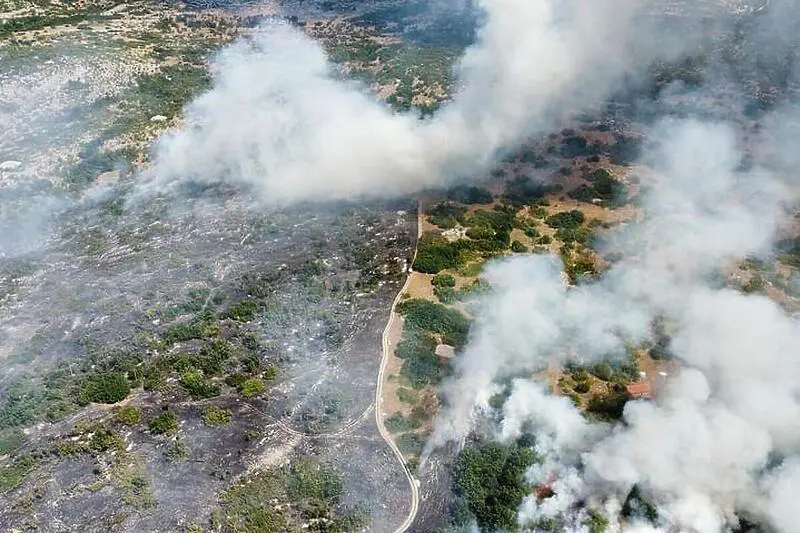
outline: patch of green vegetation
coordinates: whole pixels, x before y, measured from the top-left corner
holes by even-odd
[[[150,432],[156,435],[172,435],[178,432],[179,426],[179,419],[172,411],[165,411],[152,420],[149,425]]]
[[[241,322],[248,322],[253,320],[259,310],[260,306],[255,300],[247,299],[236,303],[230,306],[220,317],[224,319],[229,318]]]
[[[488,204],[493,202],[493,196],[489,190],[475,186],[471,186],[462,185],[449,188],[446,194],[449,200],[469,205],[470,204]]]
[[[286,478],[279,472],[268,471],[249,476],[244,482],[236,484],[223,494],[221,501],[226,524],[232,531],[246,533],[276,533],[287,530],[289,523],[289,519],[285,510],[277,508],[272,502],[283,494]]]
[[[528,247],[526,246],[521,242],[517,240],[514,240],[511,244],[511,248],[512,252],[517,253],[528,253],[529,251]]]
[[[66,25],[76,25],[86,20],[102,20],[110,17],[102,14],[103,10],[111,6],[103,7],[99,5],[89,4],[81,9],[70,13],[57,15],[53,14],[41,14],[14,17],[3,21],[0,25],[0,39],[9,37],[16,33],[19,33]]]
[[[619,181],[606,169],[600,168],[584,176],[589,182],[570,192],[569,196],[574,199],[589,203],[599,200],[601,205],[613,208],[624,204],[626,200],[624,185]]]
[[[289,470],[289,479],[287,485],[287,495],[294,500],[320,500],[330,504],[338,502],[343,492],[343,483],[338,473],[330,467],[312,458],[301,458],[292,463]]]
[[[204,399],[220,395],[220,386],[207,379],[202,371],[191,368],[181,372],[179,380],[180,385],[190,394],[193,399]]]
[[[404,403],[415,405],[418,401],[416,393],[412,390],[405,387],[401,387],[397,389],[397,394],[400,401]]]
[[[491,531],[499,530],[518,531],[517,511],[524,497],[530,493],[532,488],[524,477],[526,470],[538,460],[532,449],[515,444],[504,444],[493,442],[472,443],[464,448],[459,455],[454,468],[455,491],[482,530]]]
[[[0,454],[6,454],[18,448],[21,444],[24,438],[24,433],[18,428],[8,428],[0,430]]]
[[[385,424],[388,430],[393,433],[401,433],[420,428],[422,425],[422,420],[420,416],[414,416],[404,417],[399,411],[386,419]]]
[[[226,426],[232,421],[232,414],[229,410],[212,405],[205,408],[202,414],[202,421],[208,426],[215,427]]]
[[[420,45],[410,46],[405,45],[401,46],[386,46],[380,53],[382,67],[377,76],[377,82],[382,85],[395,85],[395,92],[386,100],[393,108],[404,111],[411,109],[414,96],[425,94],[427,89],[439,86],[445,94],[435,96],[436,102],[431,108],[422,109],[423,113],[430,114],[438,107],[438,103],[449,93],[453,83],[452,66],[461,53],[461,49],[457,47]]]
[[[457,311],[429,301],[415,298],[400,302],[396,308],[397,312],[404,316],[406,328],[411,330],[415,329],[435,333],[441,335],[443,342],[458,347],[466,345],[470,324],[469,320],[464,315]]]
[[[21,484],[27,476],[39,466],[39,461],[29,455],[24,455],[19,457],[10,464],[5,466],[0,467],[0,493],[5,493]]]
[[[435,353],[437,343],[430,334],[419,330],[406,330],[396,348],[395,355],[404,361],[400,372],[414,388],[420,388],[430,384],[438,384],[446,374],[447,369]]]
[[[164,456],[168,461],[173,462],[180,461],[186,459],[190,456],[190,451],[188,446],[183,439],[178,439],[169,444],[164,452]]]
[[[581,253],[575,252],[566,246],[561,248],[560,254],[564,266],[564,270],[571,284],[575,284],[594,276],[597,272],[594,260],[589,253]]]
[[[453,275],[445,273],[441,273],[434,276],[431,282],[433,286],[438,287],[451,287],[451,288],[456,286],[456,279]]]
[[[454,243],[440,242],[434,242],[430,243],[421,243],[418,247],[417,254],[412,267],[415,271],[426,273],[434,274],[446,269],[457,269],[461,264],[460,253],[463,248],[458,242]]]
[[[479,294],[483,293],[489,288],[488,283],[481,279],[475,279],[472,283],[457,290],[450,287],[434,286],[434,294],[442,304],[451,304],[458,301],[467,301]]]
[[[559,154],[562,158],[569,159],[574,159],[578,157],[582,157],[596,155],[603,152],[603,146],[595,144],[589,144],[584,137],[577,135],[573,132],[572,134],[563,136],[562,143],[559,149]]]
[[[110,373],[98,373],[87,376],[82,386],[78,402],[81,404],[96,403],[113,404],[123,400],[127,397],[131,390],[130,383],[124,373],[118,372]]]
[[[210,87],[211,78],[205,66],[182,62],[175,65],[162,65],[159,72],[140,75],[131,89],[123,93],[120,98],[121,117],[107,130],[106,135],[112,137],[124,132],[137,131],[149,126],[151,116],[160,115],[171,117],[179,113],[184,105],[203,91]]]
[[[312,457],[303,457],[292,462],[288,467],[261,472],[248,476],[225,492],[220,499],[222,514],[221,520],[231,531],[249,533],[266,533],[293,530],[302,523],[313,523],[319,531],[336,532],[357,531],[367,526],[367,515],[357,512],[338,513],[334,509],[340,502],[343,491],[343,483],[338,471]]]
[[[583,224],[585,220],[585,215],[579,210],[573,210],[569,211],[559,212],[547,217],[545,221],[549,226],[555,229],[568,229],[575,230]]]
[[[244,381],[239,389],[240,393],[247,398],[251,398],[260,395],[266,391],[266,386],[262,379],[255,378],[251,378]]]
[[[608,147],[611,163],[615,165],[630,165],[638,158],[643,144],[641,139],[626,136],[619,134],[615,134],[615,143]]]
[[[114,416],[114,420],[119,423],[128,426],[132,426],[137,424],[141,421],[142,413],[141,409],[133,406],[125,406],[115,411]]]
[[[39,376],[32,376],[23,378],[11,383],[5,391],[4,401],[0,409],[0,429],[25,426],[41,420],[55,421],[78,408],[74,401],[76,393],[74,380],[67,374],[53,373],[43,377]]]
[[[589,515],[584,524],[588,529],[588,533],[604,533],[609,525],[609,520],[602,515],[597,512],[592,511]]]
[[[443,229],[449,229],[453,228],[458,224],[465,224],[465,218],[466,208],[454,204],[449,202],[442,202],[433,206],[427,210],[428,220],[431,223]]]
[[[601,420],[612,421],[616,421],[622,418],[625,404],[630,400],[630,395],[625,391],[612,391],[605,394],[592,396],[587,404],[586,411]]]
[[[73,457],[88,454],[95,455],[111,451],[120,452],[125,449],[125,441],[117,432],[102,424],[92,424],[87,426],[78,426],[63,439],[53,444],[50,451],[58,457]]]
[[[627,497],[623,505],[621,512],[622,516],[631,521],[638,520],[646,521],[652,524],[657,524],[659,517],[658,507],[653,503],[643,494],[638,485],[634,485]]]
[[[396,442],[399,450],[405,455],[418,455],[422,452],[425,445],[426,439],[423,435],[413,432],[406,432],[397,437]]]
[[[513,206],[519,207],[534,204],[541,200],[544,196],[552,191],[552,186],[547,185],[533,181],[530,177],[521,175],[506,183],[504,195],[504,200]]]
[[[100,174],[116,170],[129,170],[136,155],[130,148],[126,148],[112,151],[103,151],[102,142],[98,140],[87,143],[81,149],[78,155],[78,162],[67,169],[65,177],[65,181],[70,188],[79,189],[89,185]]]

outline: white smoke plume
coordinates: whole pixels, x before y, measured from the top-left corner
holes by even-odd
[[[430,446],[465,436],[495,383],[508,376],[531,375],[553,361],[561,363],[576,356],[590,360],[624,351],[624,343],[646,341],[649,320],[663,314],[678,327],[670,346],[681,362],[682,370],[654,402],[629,401],[624,414],[625,424],[613,427],[586,423],[569,401],[547,394],[531,379],[518,378],[504,407],[499,438],[513,438],[526,423],[534,425],[544,463],[529,472],[533,481],[545,483],[554,472],[558,477],[554,501],[527,499],[520,512],[523,522],[572,509],[581,501],[617,506],[634,484],[644,488],[661,507],[660,531],[722,532],[736,523],[736,512],[743,511],[786,533],[797,531],[798,509],[787,502],[797,500],[800,469],[796,467],[800,441],[800,326],[768,297],[708,286],[709,276],[735,259],[768,252],[784,212],[782,205],[797,199],[785,178],[757,168],[744,173],[739,167],[741,154],[732,127],[687,120],[663,122],[652,134],[662,142],[649,159],[654,169],[653,189],[645,203],[647,218],[626,231],[625,258],[596,283],[565,289],[551,260],[543,257],[520,258],[493,265],[488,274],[495,291],[478,320],[470,345],[457,362],[455,377],[443,386],[446,408],[441,414]],[[770,474],[770,460],[788,458],[779,472]],[[624,531],[642,531],[642,524],[627,524]]]
[[[186,108],[187,126],[162,139],[156,150],[152,186],[161,187],[172,180],[216,181],[226,179],[250,184],[268,203],[349,198],[355,195],[385,196],[412,192],[428,186],[477,177],[486,172],[504,150],[514,149],[527,136],[545,132],[568,116],[598,104],[627,76],[641,71],[657,57],[671,58],[692,45],[691,33],[675,36],[658,28],[654,18],[642,16],[660,4],[649,0],[605,0],[599,3],[576,0],[483,0],[479,6],[487,14],[476,43],[467,49],[457,68],[460,90],[431,120],[422,120],[414,114],[397,114],[355,85],[342,79],[319,45],[289,26],[274,25],[222,52],[215,63],[215,87]]]

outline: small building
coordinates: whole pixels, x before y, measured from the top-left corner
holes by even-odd
[[[631,397],[636,399],[643,398],[650,398],[651,394],[651,385],[647,382],[638,382],[627,385],[626,389],[628,393]]]

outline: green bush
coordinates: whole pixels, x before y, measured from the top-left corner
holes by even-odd
[[[217,384],[212,383],[205,378],[202,372],[194,369],[190,369],[180,374],[179,382],[184,389],[191,395],[193,399],[202,399],[216,396],[220,394],[220,388]]]
[[[534,181],[529,176],[519,176],[507,182],[504,195],[504,199],[512,205],[517,207],[532,203],[540,199],[551,191],[551,187]]]
[[[548,216],[544,221],[550,226],[557,229],[577,229],[585,220],[584,214],[578,210],[573,210],[569,211],[561,212]]]
[[[0,467],[0,493],[5,493],[21,484],[27,476],[39,466],[39,462],[29,455],[25,455],[18,458],[12,463],[6,466]]]
[[[438,343],[428,334],[419,330],[412,331],[406,330],[394,353],[404,361],[400,373],[407,378],[412,387],[419,388],[429,384],[438,384],[445,375],[446,369],[434,352]]]
[[[455,269],[460,265],[459,256],[459,250],[450,243],[433,243],[418,246],[417,254],[412,267],[416,271],[424,273],[434,274],[446,269]]]
[[[232,419],[232,413],[228,410],[211,405],[205,408],[202,414],[202,420],[207,426],[216,427],[228,425]]]
[[[6,454],[18,448],[21,444],[24,438],[24,433],[18,428],[8,428],[0,430],[0,454]]]
[[[194,322],[173,324],[167,327],[161,337],[164,342],[168,345],[170,345],[195,339],[199,339],[203,337],[204,331],[204,324],[199,321],[192,321]]]
[[[517,253],[526,253],[530,250],[523,243],[517,240],[514,240],[511,244],[511,248],[512,252]]]
[[[398,304],[396,310],[405,317],[405,327],[411,329],[418,329],[440,334],[445,343],[460,347],[466,345],[470,324],[469,320],[464,315],[457,311],[423,299],[410,299]]]
[[[119,423],[124,425],[131,426],[135,425],[140,422],[142,414],[141,409],[131,406],[126,406],[117,410],[114,414],[114,420]]]
[[[387,429],[392,433],[401,433],[410,430],[411,428],[409,423],[403,415],[399,412],[392,415],[386,419],[385,424]]]
[[[332,468],[312,458],[300,458],[291,463],[289,471],[290,476],[286,487],[288,496],[293,500],[319,500],[329,505],[334,505],[339,502],[343,493],[343,483],[340,475]]]
[[[268,365],[263,372],[263,378],[267,380],[276,380],[279,374],[279,368],[275,365]]]
[[[400,387],[397,391],[398,397],[401,402],[413,405],[417,403],[417,398],[416,393],[412,390],[404,387]]]
[[[226,319],[232,319],[241,322],[248,322],[254,319],[259,309],[259,304],[253,300],[247,299],[236,303],[230,306],[225,312],[221,314],[221,318]]]
[[[130,384],[124,373],[115,372],[106,374],[95,374],[87,376],[83,384],[79,397],[80,404],[92,403],[114,404],[126,398],[130,392]]]
[[[425,445],[425,437],[417,433],[411,432],[407,432],[400,435],[396,440],[396,444],[402,453],[408,455],[416,455],[421,453]]]
[[[234,373],[229,375],[225,379],[225,383],[229,386],[238,389],[240,389],[248,378],[245,374],[239,373]]]
[[[149,427],[150,432],[156,435],[173,435],[179,430],[179,421],[177,416],[170,411],[165,411],[150,422]]]
[[[458,293],[453,287],[434,286],[434,294],[441,303],[446,304],[450,304],[454,302],[458,299]]]
[[[573,387],[574,391],[579,394],[583,394],[589,392],[590,388],[590,384],[589,381],[576,381]]]
[[[264,383],[261,379],[255,378],[251,378],[243,382],[239,390],[240,390],[241,394],[248,398],[250,398],[262,394],[267,389]]]
[[[437,274],[432,280],[432,284],[437,287],[456,287],[456,279],[453,275],[445,273]]]
[[[447,190],[447,195],[448,199],[464,204],[488,204],[493,201],[493,197],[490,191],[476,186],[457,186]]]
[[[430,207],[427,212],[429,222],[443,229],[449,229],[454,227],[459,223],[464,223],[464,215],[466,212],[466,208],[446,202],[443,202]]]
[[[604,533],[609,526],[609,522],[607,518],[596,512],[591,512],[585,523],[588,529],[588,533]]]
[[[455,493],[465,501],[468,509],[481,529],[487,531],[505,530],[513,531],[518,529],[517,512],[523,498],[531,492],[532,488],[525,480],[525,472],[537,460],[534,452],[529,447],[522,447],[515,444],[504,444],[493,442],[471,444],[463,449],[457,459],[454,470]]]
[[[591,398],[587,406],[587,411],[595,415],[602,420],[613,421],[622,419],[624,407],[630,397],[626,390],[621,392],[613,391],[603,395],[595,396]]]

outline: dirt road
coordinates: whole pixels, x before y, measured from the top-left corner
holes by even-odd
[[[397,304],[407,289],[411,279],[410,274],[393,301],[388,322],[384,330],[382,338],[382,359],[378,376],[375,399],[375,414],[376,422],[379,432],[403,467],[411,489],[411,507],[405,521],[396,528],[395,533],[402,533],[409,529],[415,520],[419,507],[419,482],[409,469],[401,453],[384,424],[382,408],[384,375],[387,363],[391,355],[390,332],[395,321],[400,319],[395,310]],[[422,225],[421,206],[418,202],[417,211],[417,241],[420,237]],[[415,244],[414,259],[418,250]],[[409,264],[409,274],[411,268]]]

